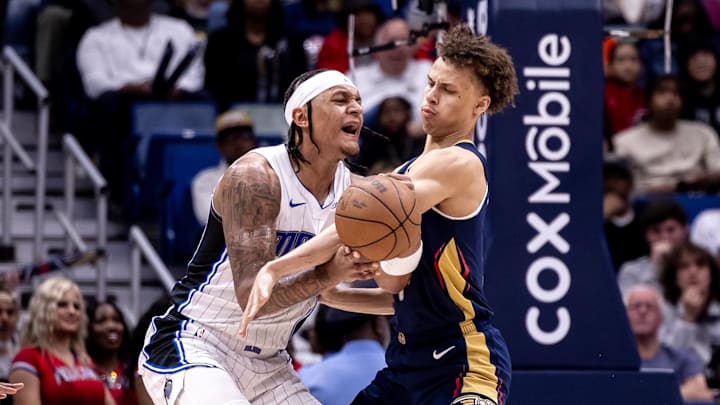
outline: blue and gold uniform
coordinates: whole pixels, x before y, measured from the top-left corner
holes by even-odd
[[[423,251],[420,263],[402,292],[394,297],[395,315],[391,322],[394,335],[386,354],[387,368],[381,371],[371,385],[358,395],[354,404],[395,404],[402,403],[425,404],[475,403],[472,398],[479,394],[499,405],[505,403],[510,381],[511,364],[506,344],[500,333],[489,321],[492,312],[484,296],[484,222],[488,197],[487,192],[477,210],[463,218],[451,217],[434,208],[422,215],[422,231]],[[453,146],[473,151],[487,168],[485,160],[472,143],[462,142]],[[400,169],[400,173],[411,171],[413,161],[409,161]],[[470,399],[465,403],[462,398],[469,394]]]

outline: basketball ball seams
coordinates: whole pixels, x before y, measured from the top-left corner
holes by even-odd
[[[406,212],[405,208],[402,203],[401,194],[394,182],[389,183],[392,185],[395,191],[402,210],[405,215],[405,218],[401,220],[396,214],[393,209],[386,204],[383,200],[373,193],[369,192],[362,188],[354,186],[349,186],[361,191],[370,196],[382,205],[392,216],[398,223],[396,227],[392,229],[391,233],[395,234],[398,229],[402,228],[407,240],[409,246],[411,238],[408,232],[404,227],[405,222],[409,221],[409,216],[412,212],[412,210],[410,214]],[[413,199],[413,205],[416,205],[415,199]],[[396,235],[396,244],[398,239]]]
[[[416,212],[417,204],[413,190],[405,187],[402,181],[389,176],[380,176],[373,178],[369,178],[351,185],[347,188],[339,200],[335,214],[336,225],[341,242],[372,260],[385,260],[396,257],[413,245],[420,236],[421,215]],[[412,215],[418,216],[417,221]],[[402,236],[399,234],[402,227]]]

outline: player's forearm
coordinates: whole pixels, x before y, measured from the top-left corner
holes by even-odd
[[[258,311],[258,316],[261,316],[274,313],[315,296],[337,284],[338,280],[331,279],[322,265],[318,267],[296,274],[288,276],[278,281],[272,292],[267,303]]]
[[[392,295],[379,288],[370,289],[368,288],[331,288],[321,294],[320,299],[321,303],[345,311],[377,315],[394,315]]]
[[[297,248],[282,256],[271,261],[268,266],[268,271],[272,272],[273,276],[278,279],[291,274],[323,264],[330,260],[333,256],[340,242],[334,225],[326,229]]]

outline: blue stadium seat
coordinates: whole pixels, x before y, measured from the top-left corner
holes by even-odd
[[[132,108],[131,139],[136,146],[133,156],[127,165],[127,192],[126,205],[132,219],[146,219],[155,217],[160,206],[158,178],[161,168],[161,156],[164,144],[170,138],[185,140],[202,139],[202,142],[214,143],[214,125],[216,109],[213,103],[207,102],[142,102],[134,104]]]
[[[697,215],[702,211],[706,209],[720,207],[720,195],[702,194],[690,194],[677,193],[673,194],[653,194],[637,196],[632,202],[634,207],[638,212],[644,208],[650,201],[660,198],[671,198],[681,205],[685,211],[688,219],[688,224],[691,224]]]
[[[258,146],[269,146],[284,143],[287,138],[288,125],[285,122],[282,104],[274,103],[242,103],[234,104],[231,108],[239,108],[248,112],[252,118],[254,130],[257,136]]]
[[[160,227],[161,231],[161,254],[166,261],[173,262],[187,262],[193,253],[196,243],[202,230],[202,226],[197,220],[192,207],[191,187],[192,181],[196,174],[204,168],[217,165],[221,159],[214,143],[214,139],[206,137],[199,137],[189,140],[184,140],[165,138],[162,147],[161,171],[159,177],[162,192],[161,203]]]

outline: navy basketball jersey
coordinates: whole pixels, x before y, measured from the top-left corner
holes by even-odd
[[[435,207],[423,214],[421,227],[423,246],[422,257],[417,269],[413,273],[408,284],[402,292],[394,297],[394,306],[396,315],[393,319],[397,330],[406,334],[415,334],[425,332],[433,332],[454,333],[446,329],[449,324],[458,324],[458,332],[466,322],[486,320],[492,313],[486,301],[483,290],[484,278],[484,219],[487,209],[488,193],[487,191],[476,210],[469,215],[461,218],[451,217],[441,212]],[[462,142],[453,146],[471,151],[482,161],[483,167],[488,168],[485,160],[472,143]],[[404,174],[412,171],[413,159],[401,167],[399,172]]]

